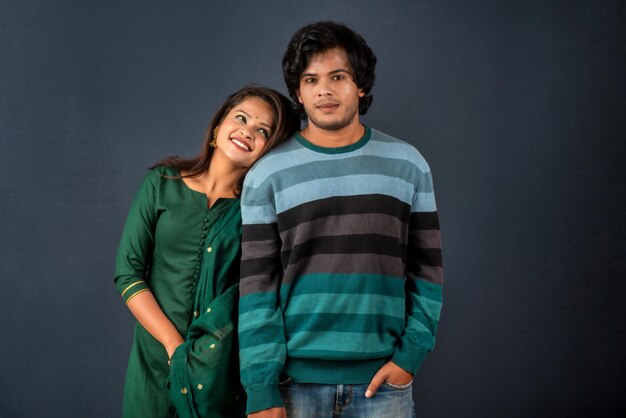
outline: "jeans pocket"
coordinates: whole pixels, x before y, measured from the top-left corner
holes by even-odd
[[[402,385],[398,385],[387,382],[383,382],[382,386],[394,390],[400,391],[409,389],[412,385],[413,380],[412,380],[406,384]]]

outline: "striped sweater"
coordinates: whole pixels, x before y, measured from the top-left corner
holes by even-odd
[[[248,413],[282,405],[277,385],[281,374],[299,382],[334,384],[367,384],[379,368],[389,359],[410,373],[416,372],[428,351],[432,350],[442,302],[442,269],[439,226],[429,165],[413,146],[367,127],[363,137],[353,145],[336,148],[318,147],[297,134],[290,140],[261,159],[247,175],[242,196],[243,235],[240,292],[239,330],[241,378],[248,395]]]

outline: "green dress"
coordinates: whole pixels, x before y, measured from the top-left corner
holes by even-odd
[[[219,199],[209,210],[205,194],[189,189],[182,180],[162,177],[178,175],[178,170],[167,167],[159,167],[151,171],[146,177],[132,204],[118,250],[115,282],[116,288],[126,303],[136,295],[148,290],[153,293],[161,308],[187,342],[172,356],[180,362],[185,354],[194,354],[189,348],[189,341],[211,327],[204,324],[216,320],[225,331],[224,324],[228,322],[231,330],[236,320],[236,313],[221,308],[221,318],[208,317],[206,311],[219,296],[228,294],[228,300],[238,297],[230,289],[238,283],[241,246],[241,220],[239,199]],[[176,412],[166,385],[170,372],[167,354],[163,346],[137,322],[126,376],[123,417],[174,417]],[[236,367],[232,367],[233,354],[236,362],[236,342],[229,342],[228,350],[211,350],[213,364],[203,372],[203,366],[196,361],[204,376],[203,384],[194,382],[194,401],[210,405],[213,400],[209,388],[216,385],[209,380],[221,379],[226,388],[226,397],[239,399],[239,387]],[[214,412],[211,416],[238,416],[238,412],[228,413]],[[229,370],[230,376],[218,375],[211,370]],[[197,321],[199,326],[195,326],[189,336],[190,326]],[[218,363],[228,364],[228,367],[216,367]]]

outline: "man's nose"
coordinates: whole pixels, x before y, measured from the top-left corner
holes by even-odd
[[[318,95],[321,96],[328,95],[332,94],[332,89],[328,81],[324,80],[320,80],[318,83]]]

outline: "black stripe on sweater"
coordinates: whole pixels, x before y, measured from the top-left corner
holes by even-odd
[[[340,196],[327,198],[305,203],[278,214],[278,222],[281,231],[292,228],[301,223],[310,221],[318,218],[336,215],[370,213],[379,213],[393,216],[406,223],[410,215],[410,205],[391,196],[376,194],[371,195],[362,195]]]

